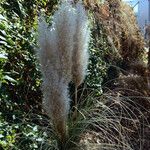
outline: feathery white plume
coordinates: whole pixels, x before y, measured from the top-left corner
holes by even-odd
[[[41,70],[43,78],[43,84],[42,89],[44,98],[43,103],[44,107],[51,118],[55,127],[62,139],[66,131],[66,125],[65,127],[68,112],[69,108],[69,102],[70,100],[68,94],[68,84],[71,80],[72,76],[71,72],[72,70],[72,62],[74,33],[75,31],[75,22],[76,18],[75,13],[73,8],[69,3],[65,2],[59,7],[58,11],[55,12],[52,25],[49,29],[48,25],[43,17],[40,18],[38,29],[39,35],[39,42],[40,48],[38,52],[39,59],[41,64]]]
[[[74,46],[73,63],[72,71],[73,77],[73,82],[74,82],[76,86],[78,86],[82,83],[84,79],[86,74],[86,70],[87,68],[89,55],[88,54],[88,46],[89,42],[90,32],[88,25],[88,18],[86,14],[85,10],[79,1],[76,6],[77,17],[76,22],[76,30],[74,38]]]
[[[41,70],[43,78],[43,83],[42,88],[44,100],[43,98],[43,104],[45,109],[52,120],[55,128],[60,136],[61,140],[65,137],[66,133],[66,125],[67,117],[69,110],[69,102],[70,100],[68,94],[68,85],[71,80],[73,80],[77,86],[83,81],[87,67],[88,55],[87,49],[88,47],[89,36],[88,19],[86,15],[85,11],[83,7],[79,2],[76,7],[77,8],[73,8],[69,2],[65,2],[60,5],[59,10],[54,13],[52,25],[50,28],[43,17],[40,17],[39,22],[38,30],[39,34],[39,42],[40,48],[38,52],[39,59],[41,64]]]

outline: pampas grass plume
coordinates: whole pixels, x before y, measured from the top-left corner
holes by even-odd
[[[73,65],[72,69],[73,81],[75,83],[76,87],[80,85],[83,81],[85,77],[87,68],[89,55],[88,54],[88,46],[90,34],[90,31],[88,25],[88,19],[85,10],[81,4],[80,1],[78,4],[77,2],[76,9],[77,16],[76,25],[76,30],[74,38],[74,43],[73,60]]]
[[[38,56],[41,64],[41,70],[43,78],[43,86],[42,84],[43,98],[44,96],[43,103],[44,107],[47,113],[52,120],[55,128],[61,139],[63,139],[66,135],[66,125],[67,117],[69,109],[69,102],[70,100],[68,94],[68,84],[71,80],[72,76],[72,66],[73,44],[73,38],[75,30],[75,26],[74,26],[76,18],[73,7],[68,3],[66,2],[59,7],[58,11],[55,12],[52,25],[49,29],[48,25],[45,20],[44,17],[40,17],[39,22],[38,30],[39,34],[39,42],[40,48],[38,52]]]
[[[77,13],[76,22],[76,30],[74,38],[74,42],[73,57],[72,75],[72,79],[75,84],[75,108],[76,108],[73,115],[73,119],[76,120],[77,116],[77,87],[82,83],[84,79],[86,74],[86,70],[88,65],[88,57],[89,59],[88,50],[88,46],[90,34],[90,31],[88,25],[88,18],[85,11],[84,7],[81,4],[81,2],[78,2],[76,6],[76,15]]]
[[[83,82],[85,75],[88,62],[88,54],[87,50],[88,46],[89,36],[88,20],[84,8],[79,2],[74,9],[69,2],[63,2],[60,6],[58,10],[54,13],[53,20],[51,27],[49,27],[44,18],[45,17],[40,17],[39,22],[38,28],[39,36],[39,44],[40,48],[37,53],[38,53],[39,60],[41,64],[41,69],[43,80],[42,88],[43,94],[43,104],[46,111],[53,123],[54,127],[62,141],[66,138],[67,134],[66,127],[67,117],[69,110],[69,105],[70,99],[68,95],[68,85],[71,80],[75,83],[76,87],[80,85]]]

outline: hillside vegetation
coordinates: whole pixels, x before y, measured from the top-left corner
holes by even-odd
[[[87,74],[83,84],[81,84],[76,91],[75,85],[70,81],[68,89],[71,101],[66,128],[67,128],[67,137],[62,141],[54,127],[53,122],[43,107],[43,91],[41,91],[41,86],[43,80],[39,62],[36,53],[39,48],[38,41],[38,17],[40,13],[45,17],[48,27],[52,25],[53,16],[59,8],[61,2],[57,0],[27,0],[1,0],[0,9],[0,149],[5,150],[46,150],[50,149],[55,150],[61,149],[68,150],[150,150],[150,97],[150,91],[149,68],[147,64],[147,54],[145,50],[145,46],[144,39],[138,27],[132,8],[120,0],[84,0],[82,1],[88,17],[90,32],[90,40],[88,48],[89,52],[89,56]],[[73,7],[79,1],[75,0],[71,2]],[[77,97],[77,106],[75,101]]]

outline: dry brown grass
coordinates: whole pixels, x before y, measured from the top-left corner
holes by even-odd
[[[94,15],[97,21],[102,23],[105,29],[107,35],[111,38],[113,42],[112,46],[116,48],[124,61],[131,63],[135,61],[137,61],[141,59],[144,53],[144,40],[137,24],[136,18],[134,13],[133,12],[132,8],[125,3],[120,0],[106,0],[104,4],[100,4],[100,2],[96,0],[93,1],[89,0],[84,0],[85,7],[90,10]]]

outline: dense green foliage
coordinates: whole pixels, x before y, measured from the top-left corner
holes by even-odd
[[[35,6],[37,5],[37,1],[15,1],[6,0],[1,3],[1,7],[0,26],[0,42],[1,46],[0,53],[1,58],[0,61],[0,79],[1,84],[0,91],[0,111],[1,109],[0,118],[0,147],[4,149],[9,149],[15,146],[17,150],[18,149],[25,149],[33,147],[37,148],[37,142],[32,142],[33,138],[41,137],[40,136],[37,128],[35,131],[36,126],[32,121],[32,124],[30,120],[28,124],[25,116],[28,114],[26,113],[37,109],[41,113],[40,104],[41,100],[40,83],[41,78],[38,69],[34,52],[35,42],[34,30],[36,29],[36,25],[35,21],[36,17],[36,11]],[[45,1],[39,3],[43,6]]]

